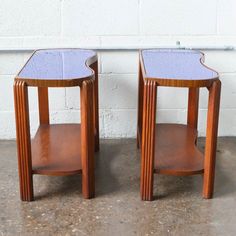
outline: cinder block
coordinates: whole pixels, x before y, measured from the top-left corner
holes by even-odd
[[[163,47],[176,47],[176,41],[178,41],[179,40],[177,36],[176,40],[174,37],[173,39],[173,35],[163,35],[159,34],[158,36],[155,35],[143,34],[138,38],[140,39],[139,43],[142,48],[146,48]]]
[[[5,125],[0,125],[0,135],[1,139],[15,139],[16,137],[15,118],[15,113],[12,111],[0,111],[1,123]],[[30,124],[31,128],[30,133],[31,133],[31,137],[34,137],[35,134],[38,126],[38,116],[36,112],[30,112]]]
[[[221,109],[220,112],[219,124],[218,131],[218,135],[221,136],[236,136],[236,109]]]
[[[80,88],[78,87],[72,87],[70,88],[66,88],[66,108],[69,109],[80,109]],[[101,97],[100,94],[99,96]]]
[[[100,0],[99,1],[95,0],[86,1],[82,0],[71,0],[63,2],[63,35],[66,36],[91,35],[131,35],[138,34],[138,0],[128,0],[130,1],[122,0],[118,1]]]
[[[207,109],[208,107],[209,91],[208,92],[207,88],[202,88],[200,89],[199,102],[199,109]]]
[[[99,109],[126,109],[131,108],[136,109],[137,105],[137,90],[138,80],[136,74],[99,74]],[[69,109],[80,109],[80,90],[77,86],[73,88],[66,88],[66,107]]]
[[[12,139],[16,137],[15,121],[15,115],[13,111],[0,111],[1,122],[0,129],[0,135],[1,139]]]
[[[235,136],[236,132],[236,109],[222,109],[224,108],[220,109],[219,121],[218,130],[218,136]],[[207,119],[207,110],[205,109],[200,109],[199,114],[199,136],[204,136],[206,135]]]
[[[0,100],[5,102],[0,102],[0,111],[14,111],[14,92],[13,94],[14,77],[12,76],[3,76],[5,77],[1,78],[0,88],[1,92],[0,93]],[[33,111],[38,111],[38,110],[37,89],[34,87],[28,87],[28,94],[29,108],[30,112]]]
[[[0,16],[1,16],[0,28],[1,36],[37,36],[41,35],[44,36],[50,36],[55,35],[59,36],[61,27],[60,24],[60,0],[55,0],[53,1],[49,0],[39,1],[41,0],[27,1],[3,0],[1,0]]]
[[[221,51],[208,51],[203,53],[205,53],[205,64],[219,72],[224,73],[228,73],[228,72],[232,73],[236,73],[236,52],[234,51],[227,51],[229,52]]]
[[[119,34],[121,35],[110,35],[112,36],[107,35],[103,35],[100,37],[101,41],[101,46],[105,47],[106,48],[113,48],[117,47],[130,48],[134,47],[135,45],[139,45],[141,36],[137,35],[125,35]]]
[[[23,65],[24,60],[22,59],[24,58],[22,53],[16,53],[12,52],[14,53],[0,53],[0,74],[3,75],[11,75],[13,76],[18,73],[21,68]]]
[[[132,109],[127,109],[125,110],[121,109],[117,110],[113,109],[112,110],[108,109],[109,110],[103,110],[102,113],[103,118],[104,122],[104,136],[106,137],[113,138],[130,137],[134,137],[136,136],[137,118],[137,111]]]
[[[14,78],[15,77],[7,75],[9,76],[1,76],[0,89],[0,111],[11,111],[11,113],[14,109],[14,105],[13,88]],[[4,126],[5,124],[1,122],[1,124],[0,126]]]
[[[221,94],[221,100],[220,105],[221,109],[234,109],[236,105],[236,96],[236,79],[235,81],[236,74],[220,74],[220,79],[222,83]],[[202,88],[200,91],[200,106],[198,106],[202,109],[207,109],[208,105],[209,93],[207,89],[206,88]]]
[[[80,123],[81,121],[81,111],[79,110],[62,110],[60,111],[55,111],[51,112],[51,123],[56,123],[54,124],[63,123]],[[104,130],[104,125],[102,113],[100,111],[99,118],[99,125],[100,129],[101,137],[105,137],[104,136],[104,135],[102,136],[102,134]]]
[[[83,36],[85,35],[79,36],[71,35],[71,37],[61,37],[59,41],[59,43],[60,47],[83,48],[96,48],[100,46],[100,36]]]
[[[61,123],[79,123],[80,121],[80,110],[62,110],[60,111],[55,111],[51,112],[51,122],[56,124]]]
[[[24,39],[25,38],[19,37],[7,37],[3,35],[0,34],[0,35],[4,37],[0,37],[0,42],[1,48],[14,48],[21,47],[23,43]],[[1,7],[0,12],[2,9]],[[2,22],[1,19],[0,22]]]
[[[38,95],[37,88],[35,87],[28,87],[28,94],[29,108],[30,112],[38,112]]]
[[[146,0],[115,1],[101,0],[97,1],[71,0],[64,1],[56,0],[52,1],[46,0],[42,2],[38,0],[26,1],[2,0],[0,11],[0,47],[30,47],[34,48],[63,47],[134,47],[139,45],[143,47],[166,46],[175,46],[177,40],[185,47],[203,46],[235,45],[236,29],[232,24],[236,18],[234,11],[236,4],[235,0],[230,0],[226,3],[222,0],[218,0],[218,10],[216,0],[203,1],[189,0],[170,1],[160,0]],[[100,136],[104,138],[136,137],[137,114],[138,52],[125,51],[117,52],[103,52],[98,53],[99,63]],[[236,53],[232,52],[207,51],[205,59],[206,64],[219,72],[222,83],[222,91],[219,130],[219,135],[236,135],[236,85],[235,81],[236,73]],[[0,111],[1,122],[0,129],[0,138],[15,138],[15,121],[13,95],[13,80],[15,75],[32,53],[0,53],[0,73],[1,77],[0,92]],[[75,123],[80,122],[80,93],[79,88],[49,89],[50,115],[51,123]],[[157,113],[156,122],[161,123],[165,122],[174,123],[186,123],[187,113],[187,89],[165,88],[158,88],[157,99]],[[38,104],[36,88],[29,88],[29,96],[31,133],[33,137],[38,125]],[[208,99],[208,93],[207,89],[201,89],[199,119],[199,136],[205,136]]]
[[[60,44],[61,40],[62,39],[58,36],[60,35],[51,36],[45,35],[46,36],[43,35],[39,36],[24,37],[24,40],[22,44],[22,47],[27,48],[37,49],[48,48],[53,48],[62,47],[64,46]]]
[[[219,0],[218,7],[218,33],[224,35],[235,35],[236,33],[235,23],[236,21],[236,16],[235,12],[236,6],[236,1],[234,0],[229,0],[225,1],[223,0]]]
[[[66,108],[66,97],[65,88],[49,88],[49,103],[50,111],[65,110]]]
[[[236,82],[235,77],[236,79],[236,74],[225,74],[221,76],[222,87],[221,94],[221,108],[224,109],[235,109],[236,107]]]
[[[116,52],[102,52],[100,57],[101,63],[101,73],[110,73],[123,74],[133,73],[137,74],[138,72],[138,61],[139,57],[138,52],[129,52],[120,51]]]
[[[159,123],[186,123],[186,110],[180,109],[158,109],[156,113],[156,122]]]
[[[229,46],[235,45],[236,36],[231,36],[215,34],[211,35],[205,34],[202,35],[171,35],[172,38],[174,42],[179,41],[180,41],[182,46],[193,48],[195,47],[200,48],[211,47],[217,47],[215,48]],[[208,50],[207,53],[209,52]]]
[[[109,75],[101,75],[100,78],[100,88],[99,92],[100,96],[100,108],[111,109],[136,109],[137,105],[137,88],[138,82],[137,75],[113,74]]]
[[[141,0],[140,5],[140,24],[141,34],[152,35],[189,35],[212,34],[216,34],[216,0],[203,1],[205,0],[190,0],[188,1],[184,0],[174,1],[158,0],[160,1],[152,0],[147,1],[145,0]]]
[[[157,109],[186,109],[188,100],[188,89],[184,88],[180,88],[162,87],[158,87],[157,92]]]

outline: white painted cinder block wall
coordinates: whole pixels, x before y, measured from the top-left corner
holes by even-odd
[[[21,48],[68,47],[102,47],[143,46],[147,47],[156,46],[175,46],[177,40],[184,46],[189,47],[236,45],[236,16],[235,12],[236,6],[236,0],[177,0],[173,1],[161,0],[56,0],[0,0],[0,48]],[[100,104],[100,131],[102,137],[135,137],[136,132],[138,52],[132,51],[106,52],[102,50],[99,54]],[[223,85],[222,92],[219,132],[221,136],[236,135],[236,52],[214,51],[206,51],[206,63],[210,66],[219,71]],[[31,53],[14,52],[0,52],[0,139],[8,139],[15,138],[15,126],[12,88],[14,76],[22,66]],[[173,122],[184,123],[186,119],[187,89],[161,88],[158,92],[158,101],[157,122]],[[79,122],[79,88],[69,88],[67,89],[50,89],[50,98],[51,122]],[[200,135],[205,135],[206,110],[207,106],[207,92],[203,88],[201,92],[199,122]],[[30,89],[30,115],[33,135],[38,124],[37,103],[35,89]]]

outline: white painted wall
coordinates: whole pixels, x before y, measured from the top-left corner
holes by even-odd
[[[154,45],[159,46],[167,45],[175,46],[176,41],[180,41],[183,46],[213,46],[236,45],[236,16],[235,12],[236,6],[236,0],[177,0],[173,1],[161,0],[56,0],[0,0],[0,48],[16,48],[31,47],[35,48],[52,47],[98,47],[131,46],[137,45],[149,47]],[[100,124],[102,137],[134,137],[136,132],[137,83],[138,53],[130,51],[120,52],[99,52],[100,89]],[[222,97],[220,117],[219,134],[223,136],[228,135],[236,135],[236,52],[228,52],[212,51],[206,53],[206,63],[220,72],[222,83]],[[17,52],[5,53],[0,52],[0,139],[8,139],[15,138],[15,126],[12,88],[14,76],[29,56],[29,53],[21,53]],[[161,88],[158,92],[158,105],[157,122],[175,122],[184,123],[186,119],[187,89]],[[56,122],[79,122],[79,88],[69,88],[67,89],[50,89],[51,121]],[[38,124],[36,91],[30,88],[30,115],[33,135]],[[201,93],[199,121],[200,134],[205,135],[205,128],[207,101],[207,93],[204,89]]]

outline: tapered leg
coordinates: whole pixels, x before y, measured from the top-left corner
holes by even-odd
[[[90,198],[94,197],[95,193],[95,189],[94,164],[94,115],[93,98],[93,92],[94,80],[90,79],[92,80],[87,80],[82,83],[81,90],[81,150],[82,172],[82,191],[84,198]]]
[[[38,96],[39,112],[39,116],[40,124],[49,124],[49,111],[48,94],[48,88],[46,87],[38,87]]]
[[[209,89],[209,97],[208,110],[207,121],[206,142],[205,152],[204,167],[204,171],[203,192],[203,197],[206,198],[212,198],[214,189],[214,185],[215,165],[216,154],[217,142],[218,123],[219,115],[220,97],[221,87],[221,83],[218,79],[217,81],[213,82],[212,86]]]
[[[143,105],[143,89],[144,85],[141,67],[141,63],[139,61],[139,76],[138,81],[138,106],[137,123],[137,148],[140,148],[140,142],[142,139],[142,127],[143,119],[142,121]]]
[[[155,141],[155,129],[156,107],[156,85],[154,81],[145,81],[144,85],[144,89],[143,112],[143,120],[142,143],[142,147],[141,151],[142,155],[141,166],[141,200],[152,200],[153,196],[153,185],[154,163]]]
[[[98,95],[99,97],[98,86],[98,63],[97,61],[91,65],[91,68],[94,70],[95,74],[94,91],[94,118],[95,136],[95,151],[98,151],[99,149],[99,100]]]
[[[18,161],[19,178],[20,186],[20,193],[22,201],[31,201],[34,199],[33,192],[32,163],[31,154],[30,127],[29,120],[28,93],[28,90],[25,82],[19,81],[15,81],[14,86],[14,98],[15,104],[16,126],[17,141]]]
[[[198,115],[199,97],[199,88],[189,88],[188,103],[188,113],[187,122],[188,126],[192,127],[193,128],[197,129],[198,121]]]

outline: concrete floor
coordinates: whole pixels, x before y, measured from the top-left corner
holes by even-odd
[[[215,235],[236,235],[236,138],[220,138],[218,145],[215,188],[215,195],[213,200],[203,200],[201,196],[202,176],[179,177],[155,175],[154,192],[157,200],[150,202],[140,201],[139,190],[140,170],[140,154],[133,139],[113,140],[101,140],[101,151],[96,157],[96,198],[89,200],[83,200],[81,193],[81,176],[59,177],[34,176],[35,201],[29,203],[20,201],[19,196],[16,151],[15,141],[0,141],[0,235],[97,235],[123,235]],[[204,140],[199,140],[199,145],[203,150]]]

